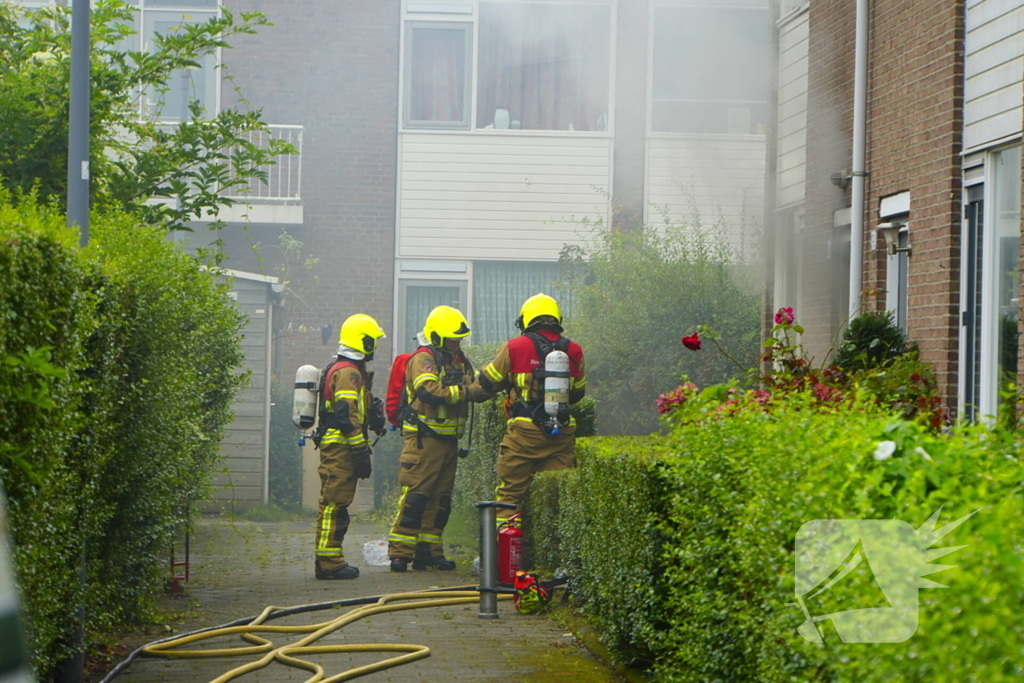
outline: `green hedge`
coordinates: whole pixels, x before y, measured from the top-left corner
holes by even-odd
[[[564,566],[572,573],[574,592],[583,609],[621,659],[647,661],[661,681],[1020,681],[1024,624],[1019,615],[1024,599],[1024,504],[1019,436],[973,428],[947,436],[930,435],[921,427],[893,417],[865,401],[839,414],[811,409],[804,397],[795,397],[769,415],[760,409],[741,409],[720,420],[675,427],[660,437],[586,439],[581,442],[579,469],[541,475],[531,494],[531,519],[547,521],[527,528],[539,567]],[[916,635],[901,644],[841,644],[836,636],[817,646],[795,633],[805,616],[794,604],[794,539],[803,523],[818,519],[902,519],[919,528],[941,506],[940,526],[978,509],[982,511],[936,545],[968,547],[936,562],[959,567],[929,577],[950,589],[920,589],[920,621]],[[870,595],[870,587],[853,581],[838,584],[829,594],[838,605],[852,605]],[[879,442],[892,441],[896,451],[887,459],[875,459]]]
[[[134,225],[126,218],[93,216],[90,247],[80,250],[77,235],[64,227],[64,217],[27,199],[16,205],[0,195],[0,356],[0,479],[8,494],[17,578],[22,591],[37,675],[44,680],[76,649],[75,607],[85,602],[89,634],[139,618],[149,606],[152,593],[166,575],[167,545],[186,521],[189,504],[204,497],[209,475],[218,457],[221,430],[229,422],[231,397],[245,379],[235,371],[243,361],[238,338],[243,318],[226,296],[227,287],[166,239],[163,231]],[[84,590],[79,588],[78,569],[84,556],[87,572]]]

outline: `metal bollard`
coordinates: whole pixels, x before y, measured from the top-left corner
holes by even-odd
[[[496,508],[515,508],[515,505],[497,502],[480,502],[475,505],[480,511],[480,605],[479,618],[494,619],[499,617],[497,610],[497,580],[498,576],[497,557]]]

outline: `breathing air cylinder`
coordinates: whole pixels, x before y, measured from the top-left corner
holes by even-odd
[[[315,425],[317,414],[317,394],[319,387],[320,370],[314,366],[306,364],[301,367],[296,371],[292,420],[295,427],[301,430],[309,429]]]
[[[513,584],[517,573],[521,569],[522,559],[522,548],[523,542],[522,519],[520,513],[515,513],[508,518],[498,531],[498,546],[497,550],[498,560],[498,583]]]
[[[568,407],[570,382],[569,365],[569,357],[564,351],[554,350],[547,354],[544,368],[547,374],[544,379],[544,409],[554,427],[554,434],[558,434],[558,426],[557,419],[559,412]]]

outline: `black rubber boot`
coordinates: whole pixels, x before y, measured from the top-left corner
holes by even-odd
[[[407,571],[410,560],[403,557],[392,557],[390,565],[390,570],[393,572],[403,572]]]
[[[351,565],[347,565],[329,571],[321,570],[317,565],[315,574],[317,579],[322,580],[345,580],[354,579],[359,576],[359,569]]]
[[[453,570],[457,567],[455,561],[442,557],[419,558],[413,559],[412,566],[414,570],[425,570],[434,569],[442,571],[448,571]]]

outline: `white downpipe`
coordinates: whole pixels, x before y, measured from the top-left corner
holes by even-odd
[[[866,170],[865,166],[868,55],[868,0],[856,0],[855,71],[853,125],[852,176],[851,236],[850,281],[850,319],[861,312],[865,191]]]

